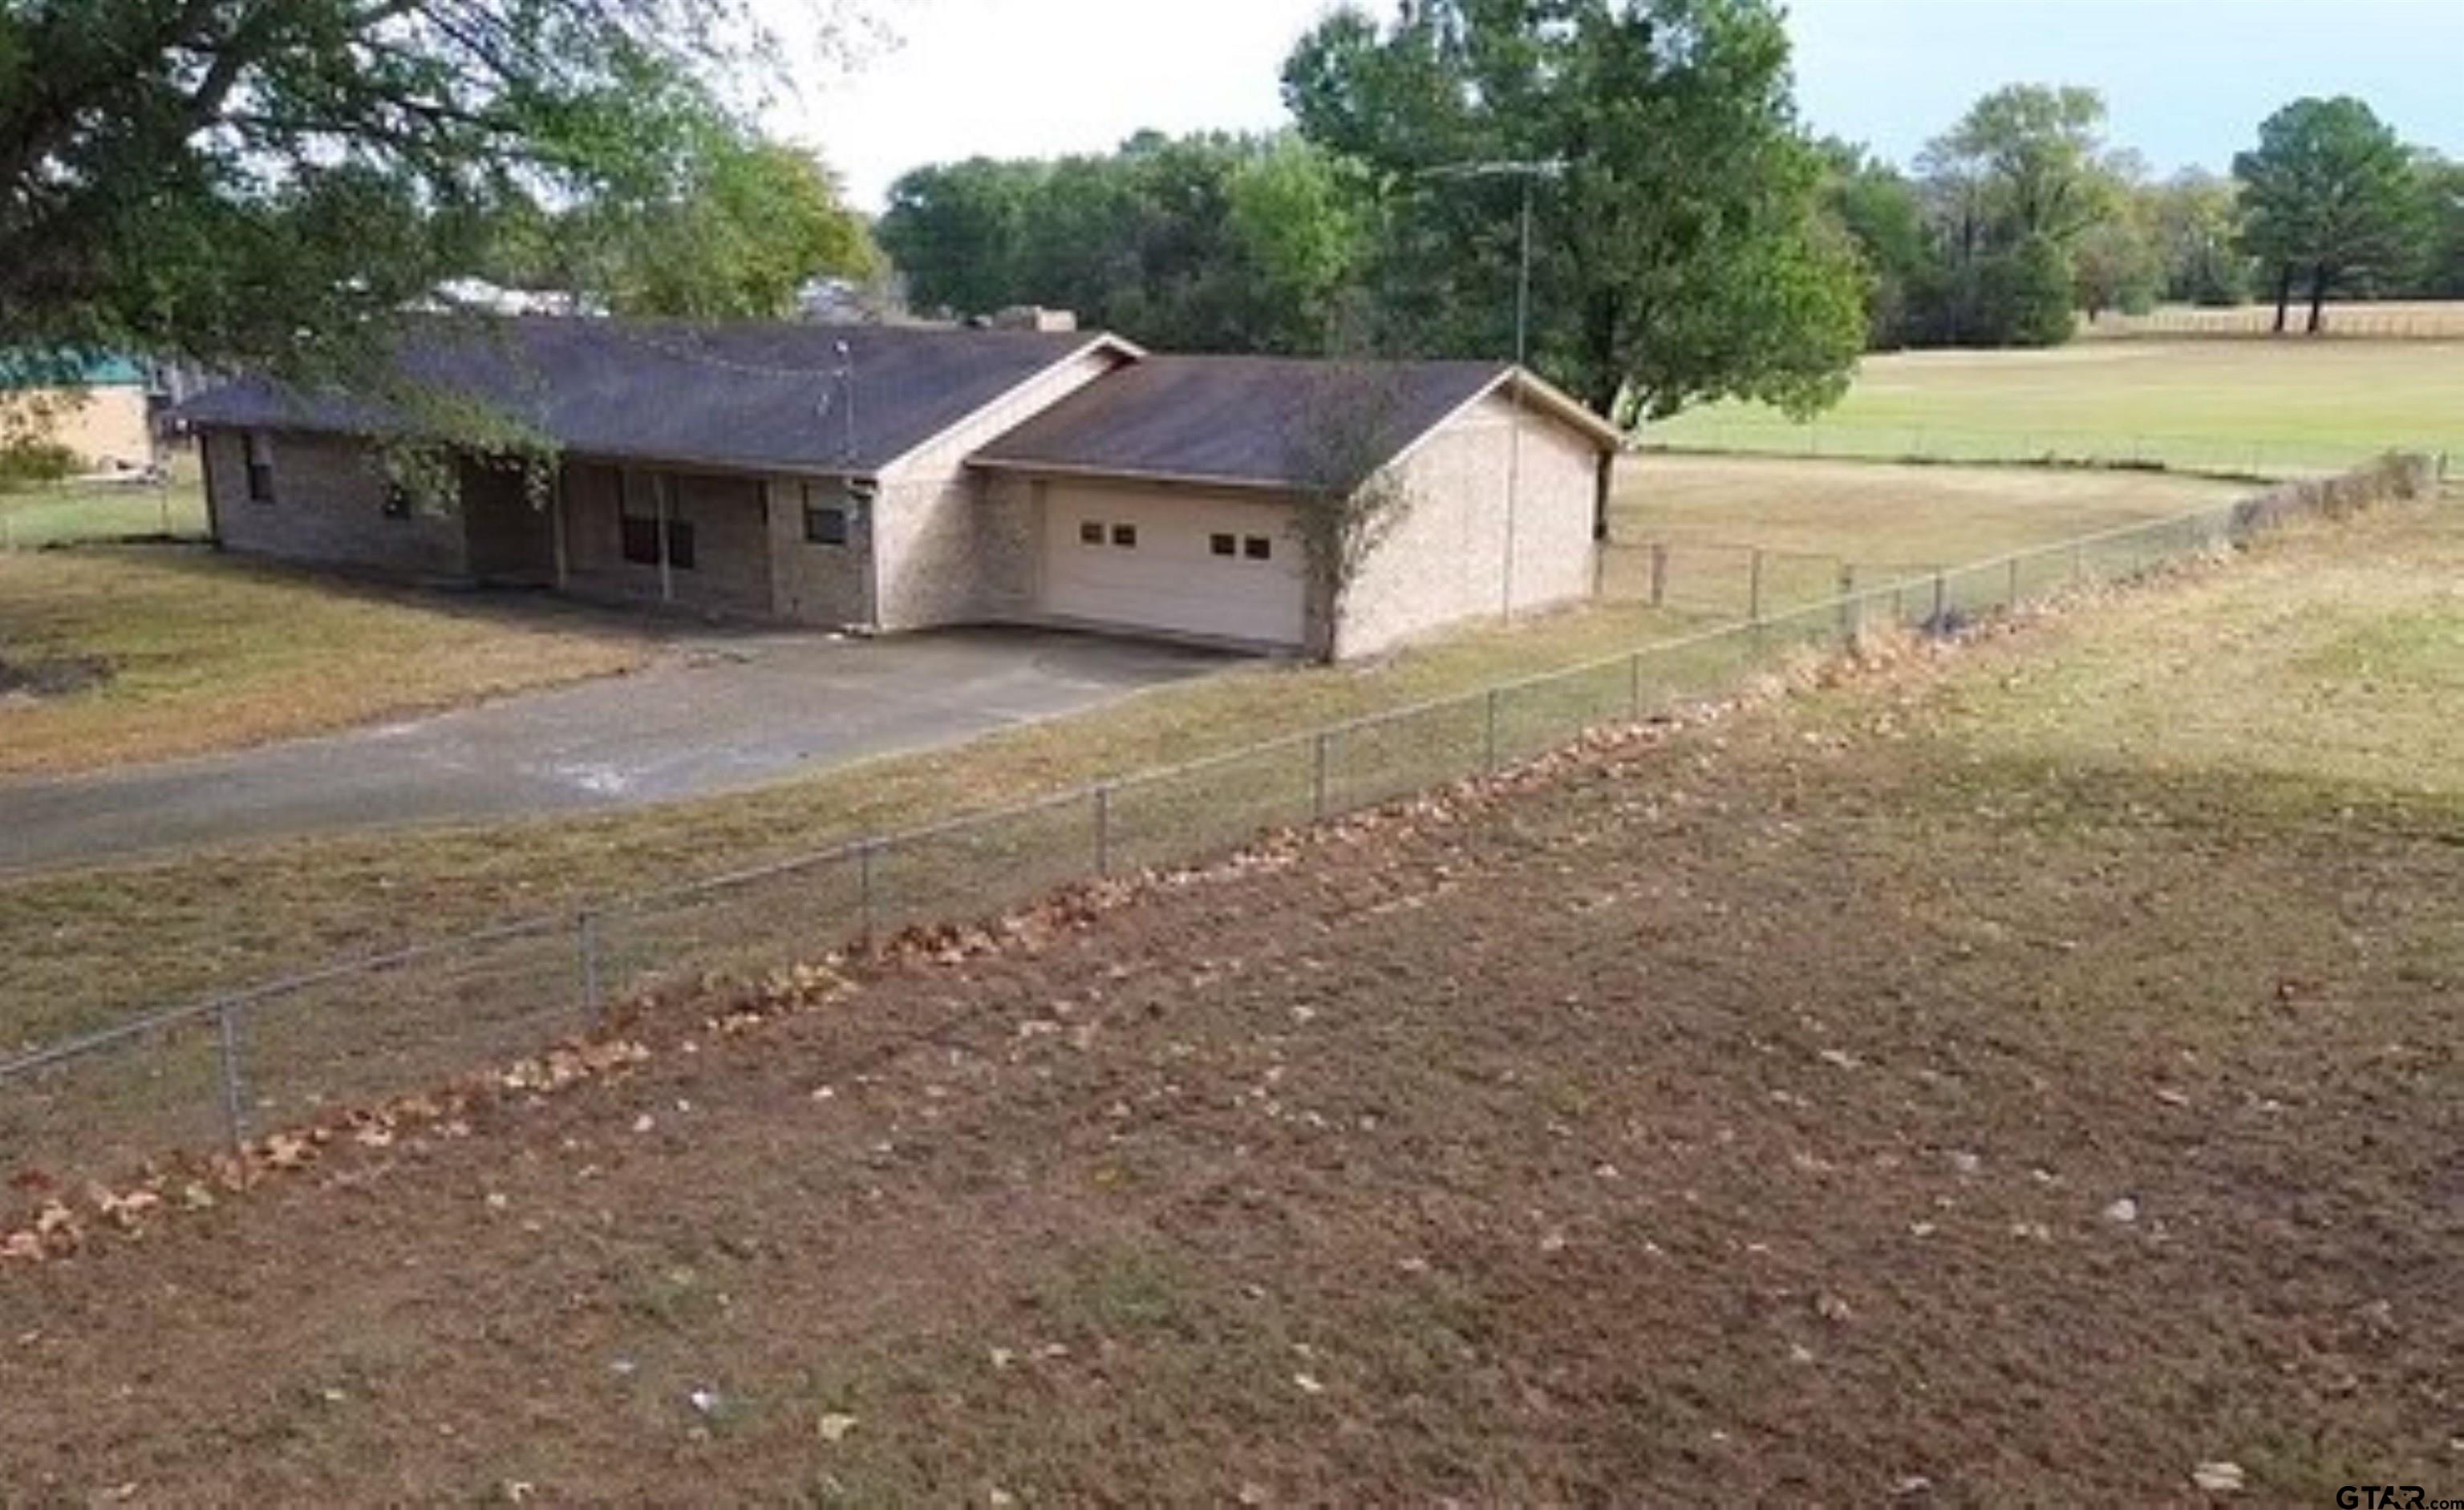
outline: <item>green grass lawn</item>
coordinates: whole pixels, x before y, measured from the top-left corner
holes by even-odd
[[[166,484],[81,482],[33,486],[0,492],[0,552],[33,549],[65,543],[165,535],[187,538],[204,538],[209,531],[203,489],[194,457],[184,453],[176,462]]]
[[[2148,462],[2179,468],[2270,475],[2337,470],[2389,449],[2464,450],[2464,341],[2206,341],[2115,340],[2083,342],[2050,351],[1906,353],[1867,359],[1844,403],[1806,427],[1766,408],[1733,405],[1708,406],[1650,428],[1646,442],[1677,448],[1855,457]]]

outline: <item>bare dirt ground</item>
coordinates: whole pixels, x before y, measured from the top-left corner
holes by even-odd
[[[14,1503],[621,1502],[1079,1503],[2204,1503],[2198,1465],[2234,1464],[2243,1503],[2327,1504],[2344,1482],[2464,1484],[2464,1316],[2453,1303],[2464,1241],[2464,762],[2424,714],[2446,690],[2464,536],[2452,508],[2398,514],[1974,649],[1528,775],[1513,792],[1429,803],[1152,891],[984,954],[882,970],[817,1008],[742,1032],[660,1033],[646,1063],[549,1096],[504,1093],[441,1127],[325,1149],[305,1172],[47,1263],[0,1266],[0,1499]],[[2196,714],[2179,744],[2130,721],[2167,704]],[[2419,740],[2398,776],[2370,754],[2373,728]],[[2391,713],[2277,691],[2302,673]]]

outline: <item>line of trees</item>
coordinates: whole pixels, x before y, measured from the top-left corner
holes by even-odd
[[[1845,144],[1830,143],[1829,208],[1858,243],[1869,276],[1869,339],[1875,346],[2057,344],[2075,330],[2075,313],[2143,312],[2161,301],[2236,306],[2262,291],[2276,302],[2280,331],[2297,296],[2309,300],[2308,329],[2318,331],[2328,297],[2453,297],[2464,293],[2464,164],[2407,145],[2359,99],[2299,99],[2269,119],[2227,178],[2193,169],[2155,181],[2136,155],[2108,146],[2103,100],[2091,90],[2018,85],[1990,93],[1903,171]]]
[[[1359,12],[1337,13],[1299,44],[1285,72],[1296,128],[1275,136],[1137,136],[1112,154],[928,165],[899,180],[877,233],[923,308],[965,315],[1019,303],[1054,304],[1162,347],[1303,352],[1381,348],[1491,354],[1508,349],[1522,193],[1533,190],[1534,361],[1593,402],[1635,417],[1731,391],[1817,404],[1849,347],[2048,345],[2070,339],[2079,317],[2175,302],[2224,307],[2269,295],[2286,326],[2293,302],[2336,297],[2464,297],[2464,164],[2404,144],[2357,99],[2300,99],[2270,119],[2229,176],[2192,168],[2163,179],[2107,141],[2105,101],[2091,89],[2017,85],[1989,93],[1903,169],[1852,144],[1805,137],[1788,100],[1785,40],[1767,7],[1742,3],[1588,4],[1549,27],[1485,6],[1418,5],[1383,31]],[[1694,88],[1685,52],[1656,51],[1665,37],[1686,38],[1700,69],[1724,68],[1717,91]]]
[[[1720,396],[1760,399],[1804,411],[1836,398],[1864,339],[1858,251],[1822,209],[1823,160],[1794,118],[1784,17],[1771,0],[1570,0],[1545,7],[1417,0],[1383,24],[1359,10],[1337,11],[1298,42],[1283,73],[1295,127],[1275,137],[1137,137],[1116,153],[1043,162],[978,161],[921,168],[897,182],[876,236],[907,275],[917,307],[968,315],[1017,303],[1060,305],[1148,343],[1201,349],[1495,356],[1515,350],[1529,205],[1528,347],[1534,365],[1602,410],[1636,421]]]

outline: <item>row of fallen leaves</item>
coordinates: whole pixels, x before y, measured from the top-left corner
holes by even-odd
[[[2020,617],[1975,622],[1947,640],[1896,632],[1869,633],[1848,653],[1805,652],[1754,678],[1728,697],[1699,701],[1638,724],[1606,726],[1504,769],[1309,826],[1277,828],[1220,861],[1074,885],[984,924],[913,926],[867,952],[838,952],[749,984],[718,974],[622,1002],[604,1036],[564,1040],[540,1054],[460,1078],[441,1087],[335,1112],[215,1154],[177,1153],[150,1161],[125,1183],[90,1182],[74,1193],[41,1171],[22,1171],[11,1183],[45,1195],[25,1225],[0,1232],[0,1270],[75,1256],[103,1235],[137,1239],[171,1216],[207,1211],[271,1179],[298,1175],[326,1162],[334,1151],[470,1138],[475,1116],[510,1096],[545,1097],[632,1073],[658,1056],[650,1039],[682,1042],[694,1032],[733,1037],[839,1001],[871,978],[1013,951],[1032,955],[1065,935],[1090,928],[1103,915],[1155,895],[1291,866],[1318,845],[1407,840],[1429,829],[1456,826],[1502,799],[1556,782],[1581,770],[1621,775],[1627,761],[1683,731],[1726,720],[1740,710],[1812,689],[1898,674],[1977,641],[2004,635],[2053,609],[2047,604]]]

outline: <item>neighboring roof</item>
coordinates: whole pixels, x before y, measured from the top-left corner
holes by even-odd
[[[130,358],[107,354],[0,352],[0,389],[143,386],[147,381],[144,369]]]
[[[1137,349],[1106,335],[939,328],[760,323],[720,325],[525,316],[498,321],[433,321],[405,339],[397,370],[414,383],[488,401],[540,429],[567,450],[589,455],[819,471],[875,472],[1037,375],[1083,352],[1103,347],[1132,358]],[[192,425],[382,432],[402,427],[393,410],[337,395],[306,396],[262,380],[243,379],[202,395],[175,411]],[[852,364],[852,442],[843,370]]]
[[[1150,356],[1073,394],[981,449],[971,461],[997,470],[1184,481],[1288,491],[1324,486],[1329,463],[1340,455],[1353,483],[1397,459],[1462,409],[1504,386],[1573,426],[1605,450],[1617,446],[1617,432],[1566,395],[1507,362],[1473,361],[1336,361],[1258,357]],[[1339,433],[1347,423],[1360,427],[1359,434]]]

